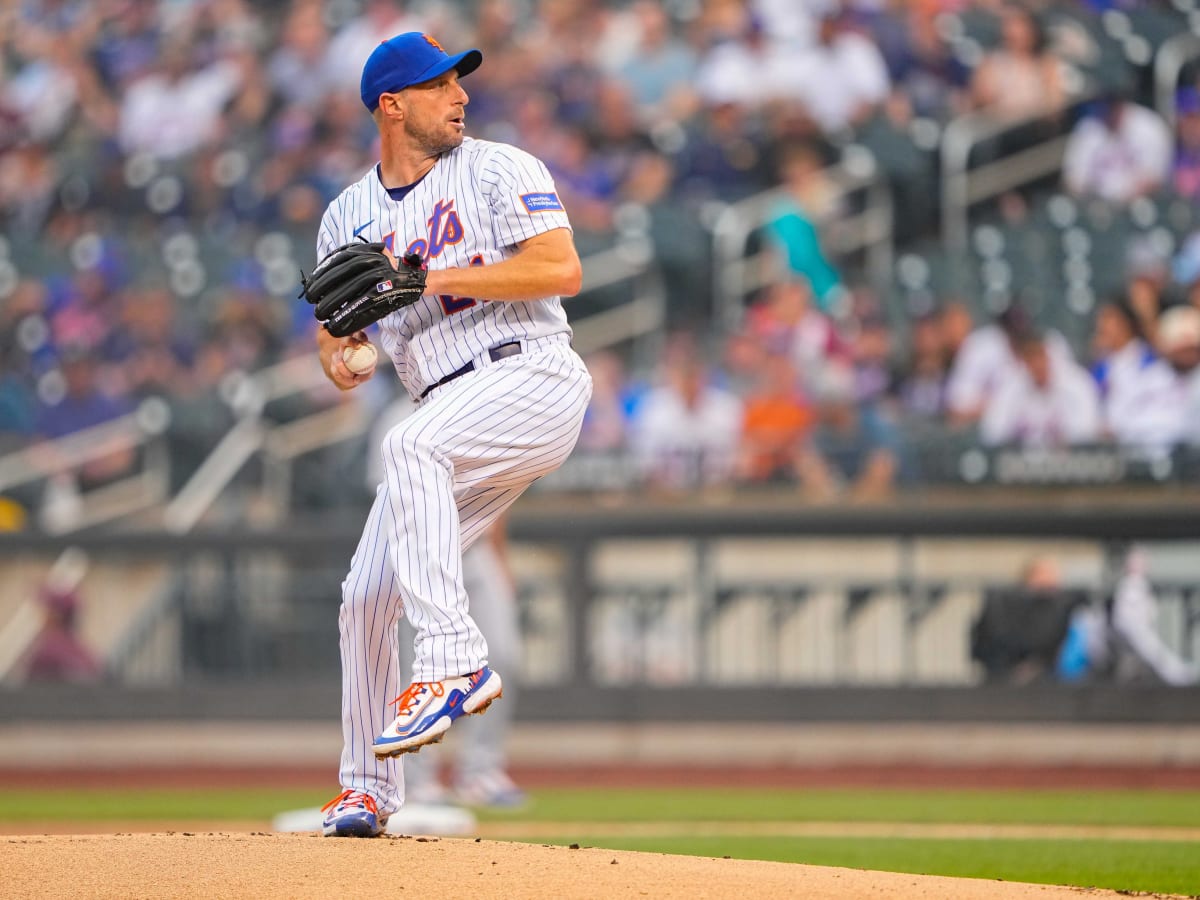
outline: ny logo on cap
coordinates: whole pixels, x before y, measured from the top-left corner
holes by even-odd
[[[427,34],[422,34],[422,36],[427,42],[440,51],[445,52],[441,44],[434,38]]]

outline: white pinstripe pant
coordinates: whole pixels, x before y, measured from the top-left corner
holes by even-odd
[[[398,669],[396,624],[404,611],[416,631],[412,681],[433,681],[474,672],[487,662],[487,644],[469,613],[462,572],[462,550],[473,542],[538,478],[559,467],[574,447],[591,393],[591,380],[582,361],[562,335],[528,341],[525,352],[486,365],[431,392],[419,408],[387,433],[381,448],[385,473],[343,586],[339,620],[342,679],[343,749],[340,772],[341,786],[371,793],[384,815],[402,806],[403,784],[399,761],[374,757],[371,744],[395,714],[388,704],[408,685]]]

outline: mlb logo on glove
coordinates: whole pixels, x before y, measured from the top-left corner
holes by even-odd
[[[423,294],[427,274],[421,257],[415,254],[406,254],[399,269],[393,268],[392,261],[384,254],[384,243],[357,241],[335,248],[319,263],[311,277],[301,275],[301,294],[313,307],[314,316],[325,325],[326,330],[335,337],[349,336],[389,314],[419,301]]]

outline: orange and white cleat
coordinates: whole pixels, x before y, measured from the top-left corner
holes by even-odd
[[[324,813],[323,832],[324,836],[349,837],[374,837],[383,833],[386,829],[388,817],[379,815],[375,799],[367,793],[351,789],[347,789],[321,808]]]
[[[434,682],[415,682],[393,702],[397,707],[397,718],[373,743],[373,751],[377,757],[388,757],[416,751],[428,744],[439,742],[455,720],[463,715],[482,713],[496,699],[502,696],[502,683],[499,675],[489,667],[485,666],[474,673]]]

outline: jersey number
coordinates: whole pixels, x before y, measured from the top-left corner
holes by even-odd
[[[469,297],[458,297],[447,294],[439,295],[439,299],[446,315],[451,315],[460,312],[477,304],[477,300]],[[483,261],[482,256],[478,254],[470,259],[470,266],[483,266]]]
[[[476,305],[478,301],[474,298],[442,294],[438,298],[446,315],[451,315],[462,311]],[[415,252],[424,256],[426,251],[423,241],[416,241],[406,249],[406,254]],[[394,252],[395,231],[384,236],[384,243],[390,251]],[[476,255],[469,260],[469,266],[480,266],[484,265],[481,253]],[[461,229],[458,234],[458,239],[461,239]]]

